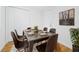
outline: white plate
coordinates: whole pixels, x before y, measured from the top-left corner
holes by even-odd
[[[25,31],[30,32],[32,30],[27,30]]]
[[[45,33],[40,33],[41,36],[42,34],[42,36],[47,34]]]
[[[30,32],[27,34],[32,35],[34,34],[34,32]]]

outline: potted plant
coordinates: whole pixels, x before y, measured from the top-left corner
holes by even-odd
[[[79,28],[71,28],[70,31],[71,38],[73,50],[74,52],[78,52],[79,50]]]

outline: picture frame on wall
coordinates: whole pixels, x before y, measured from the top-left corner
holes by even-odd
[[[69,12],[69,18],[74,18],[75,14],[75,10],[74,9],[70,9]]]
[[[65,11],[65,19],[68,19],[68,11]]]
[[[59,19],[62,20],[63,18],[63,12],[60,12],[59,15]]]
[[[74,25],[75,13],[75,9],[70,9],[65,11],[59,12],[59,25]]]

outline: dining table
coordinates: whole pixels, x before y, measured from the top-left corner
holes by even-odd
[[[27,30],[24,30],[24,35],[26,36],[29,43],[29,52],[32,52],[33,51],[33,47],[35,43],[41,42],[48,39],[49,37],[55,34],[57,33],[55,33],[45,32],[41,30],[38,30],[36,33],[35,30],[29,30],[31,31]]]

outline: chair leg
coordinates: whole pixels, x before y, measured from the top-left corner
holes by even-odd
[[[17,49],[16,52],[24,52],[24,49]]]
[[[27,52],[27,48],[24,48],[24,52]]]
[[[29,52],[29,48],[24,48],[24,52]]]

